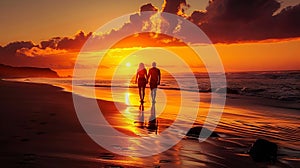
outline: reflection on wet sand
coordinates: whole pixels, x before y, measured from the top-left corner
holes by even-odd
[[[144,128],[144,123],[145,119],[144,114],[144,105],[142,101],[139,107],[139,111],[138,120],[136,123],[137,123],[137,127],[142,128]]]
[[[155,132],[155,134],[157,134],[158,128],[158,121],[156,117],[156,110],[155,103],[152,103],[151,109],[151,113],[149,118],[148,127],[147,127],[150,132]]]
[[[139,110],[138,121],[134,123],[136,123],[138,128],[146,129],[150,132],[148,133],[153,133],[157,134],[158,132],[158,121],[156,117],[156,109],[155,104],[154,102],[151,106],[151,112],[148,123],[146,122],[145,121],[144,103],[141,103],[139,107]]]

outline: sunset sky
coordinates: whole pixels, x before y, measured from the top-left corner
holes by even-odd
[[[111,0],[107,1],[99,0],[91,0],[87,1],[81,0],[68,0],[64,1],[56,0],[44,0],[40,1],[32,0],[26,0],[22,1],[16,0],[0,0],[0,20],[1,24],[0,35],[1,33],[0,45],[5,45],[10,42],[23,40],[26,41],[31,40],[37,43],[43,40],[58,36],[62,37],[69,36],[73,36],[77,31],[82,30],[85,32],[92,32],[94,31],[107,22],[122,15],[132,13],[138,12],[141,6],[147,3],[151,3],[155,6],[161,9],[164,0]],[[208,0],[189,0],[188,3],[192,6],[186,13],[190,13],[196,10],[204,10],[208,3]]]
[[[83,44],[92,35],[88,32],[94,32],[100,27],[111,20],[126,14],[132,14],[133,17],[127,21],[134,26],[136,17],[133,13],[139,12],[141,6],[151,3],[153,7],[166,12],[173,13],[173,9],[180,9],[173,3],[177,1],[184,3],[185,0],[166,1],[167,6],[163,7],[164,0],[117,0],[103,1],[95,0],[87,1],[79,0],[55,1],[45,0],[41,1],[29,0],[20,1],[16,0],[0,1],[0,20],[1,24],[0,35],[0,63],[16,66],[28,66],[49,67],[54,69],[63,75],[71,75],[71,71],[78,52]],[[300,43],[300,27],[299,23],[300,15],[300,9],[299,0],[280,0],[281,4],[273,0],[247,0],[243,1],[233,0],[215,0],[209,4],[208,0],[186,0],[182,17],[190,20],[201,28],[213,42],[223,62],[226,71],[250,71],[273,70],[299,70],[300,60],[300,53],[299,49]],[[148,10],[149,6],[144,7]]]

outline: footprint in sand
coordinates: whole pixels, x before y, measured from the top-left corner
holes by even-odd
[[[40,131],[35,133],[37,134],[35,135],[42,135],[46,133],[47,132]]]
[[[19,141],[23,142],[27,142],[31,139],[25,138],[23,138]]]
[[[109,165],[105,165],[105,167],[103,168],[123,168],[123,166]]]
[[[53,117],[54,116],[56,116],[56,113],[49,113],[49,115]]]
[[[24,153],[22,160],[19,162],[17,163],[23,166],[22,167],[26,165],[29,166],[29,165],[31,166],[35,164],[36,164],[36,160],[37,156],[36,154],[29,153],[25,154]]]
[[[12,135],[14,136],[10,136],[15,139],[19,139],[21,137],[17,135]]]
[[[32,130],[34,128],[30,127],[26,127],[23,129],[28,130]]]
[[[43,125],[49,124],[46,122],[41,122],[38,124]]]
[[[113,154],[109,153],[102,153],[99,157],[99,158],[109,160],[113,159],[115,156]]]
[[[160,160],[159,163],[169,163],[173,161],[170,160]]]

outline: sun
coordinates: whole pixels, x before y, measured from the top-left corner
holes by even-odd
[[[127,67],[130,67],[131,65],[130,61],[129,63],[128,61],[126,64]]]

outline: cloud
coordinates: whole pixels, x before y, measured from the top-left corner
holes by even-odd
[[[206,18],[206,12],[204,11],[194,11],[189,18],[189,20],[199,26],[200,25],[204,23],[206,19],[205,16]]]
[[[24,48],[20,49],[13,55],[5,56],[1,55],[0,58],[0,62],[3,64],[15,66],[28,66],[49,68],[58,69],[66,69],[73,68],[74,64],[74,57],[76,57],[76,53],[66,53],[62,52],[58,54],[50,53],[48,53],[44,55],[37,55],[40,54],[44,53],[47,51],[52,51],[53,49],[48,48],[45,50],[35,47],[34,47],[30,49]]]
[[[299,22],[300,14],[300,4],[296,6],[286,8],[276,15],[273,13],[280,8],[280,3],[275,0],[212,0],[209,4],[205,12],[197,11],[193,12],[189,19],[200,27],[214,43],[230,43],[246,41],[252,41],[276,38],[283,38],[300,37],[300,26]]]
[[[33,44],[33,42],[29,41],[12,42],[7,45],[0,48],[0,63],[15,66],[35,66],[39,67],[60,68],[73,68],[74,63],[74,59],[79,51],[83,45],[92,34],[92,33],[85,34],[85,33],[81,31],[72,38],[68,37],[55,37],[48,40],[43,41],[38,45]]]
[[[150,3],[147,4],[143,5],[142,5],[140,9],[140,12],[151,11],[158,11],[158,8],[157,8]]]
[[[300,36],[300,23],[298,20],[300,17],[300,4],[296,6],[286,8],[280,12],[276,12],[280,9],[281,4],[275,0],[211,0],[208,5],[205,11],[195,11],[188,17],[184,12],[184,8],[189,6],[186,0],[165,0],[163,6],[162,11],[180,16],[184,19],[189,20],[198,26],[209,38],[214,43],[229,43],[257,41],[272,39],[291,38]],[[117,30],[113,30],[108,34],[102,37],[103,40],[110,40],[128,34],[133,34],[142,30],[165,34],[171,34],[178,35],[184,38],[187,33],[191,33],[189,25],[184,21],[174,17],[170,17],[165,14],[161,14],[161,22],[154,22],[151,15],[146,15],[143,11],[157,11],[157,8],[151,4],[147,4],[140,7],[140,12],[130,16],[130,21]],[[192,43],[202,43],[203,41],[195,37],[192,39],[185,39]],[[162,40],[171,45],[172,40],[167,38],[163,39],[155,39],[157,40]]]
[[[15,54],[18,49],[25,48],[31,48],[35,46],[37,46],[32,43],[34,42],[28,41],[20,41],[18,42],[14,42],[10,43],[3,47],[1,45],[0,52],[0,56],[3,55],[5,55],[10,56]]]
[[[40,44],[40,47],[43,49],[47,48],[47,47],[55,49],[61,49],[72,50],[76,50],[78,51],[92,34],[92,33],[85,34],[83,31],[81,31],[77,34],[76,34],[74,38],[64,37],[63,38],[59,37],[55,37],[51,39],[46,41],[42,41]]]
[[[64,50],[49,48],[51,47],[47,47],[43,49],[38,47],[33,47],[31,48],[22,48],[17,50],[16,53],[17,54],[24,55],[30,57],[39,57],[55,55],[63,54],[67,53],[67,50],[63,49]]]
[[[282,10],[278,15],[274,16],[275,24],[276,28],[273,33],[279,38],[290,37],[299,37],[300,35],[300,24],[299,20],[300,16],[300,4],[297,5],[292,7],[288,7]]]
[[[186,0],[164,0],[163,9],[162,11],[165,12],[178,15],[184,15],[184,6],[186,6],[187,5]]]
[[[155,47],[174,46],[184,46],[185,44],[179,40],[175,38],[163,34],[147,33],[139,33],[141,34],[137,34],[130,36],[115,44],[112,48],[122,48],[141,47]]]
[[[197,25],[209,38],[214,43],[231,43],[255,41],[274,39],[291,38],[300,36],[300,22],[298,21],[300,17],[300,4],[292,7],[285,8],[280,13],[276,12],[280,9],[281,5],[278,1],[274,0],[211,0],[208,5],[205,11],[195,11],[188,17],[184,12],[184,6],[189,6],[186,0],[165,0],[161,11],[178,15],[185,19],[189,20]],[[178,35],[184,37],[185,33],[190,33],[189,25],[179,19],[162,14],[161,16],[162,20],[159,24],[153,22],[150,16],[143,17],[143,11],[157,11],[157,8],[150,4],[141,6],[140,13],[135,14],[130,17],[130,22],[126,23],[122,28],[111,32],[111,37],[137,32],[141,30],[150,30],[154,32],[161,33]],[[187,39],[192,43],[202,42],[202,39]],[[108,35],[104,38],[109,39],[109,35]],[[164,39],[164,41],[171,41],[168,39]]]
[[[49,40],[45,41],[41,41],[40,43],[40,47],[43,49],[48,48],[46,47],[53,48],[57,48],[57,46],[58,42],[62,39],[60,37],[57,37],[53,38]]]
[[[11,65],[21,66],[30,64],[35,65],[42,65],[48,67],[47,65],[58,66],[46,60],[59,60],[64,63],[63,67],[69,67],[73,65],[76,55],[89,38],[89,48],[86,49],[91,52],[93,48],[97,49],[108,49],[110,43],[123,36],[126,43],[118,43],[112,47],[148,47],[152,46],[157,47],[167,46],[184,45],[181,41],[172,37],[164,35],[164,33],[178,35],[183,37],[187,33],[191,33],[188,25],[185,20],[189,20],[194,23],[202,29],[214,43],[230,43],[276,39],[300,37],[300,4],[292,7],[288,7],[277,13],[280,8],[280,3],[275,0],[211,0],[205,11],[195,11],[188,17],[184,12],[184,7],[188,5],[186,0],[165,0],[163,6],[162,11],[178,15],[181,19],[168,18],[165,14],[160,15],[161,20],[157,19],[156,13],[159,9],[150,3],[141,6],[139,12],[130,16],[129,21],[118,29],[114,29],[104,34],[98,35],[90,33],[85,34],[82,30],[73,37],[56,37],[42,41],[37,45],[30,41],[12,42],[5,46],[0,46],[0,63]],[[194,44],[202,40],[201,39],[187,39]],[[154,33],[145,33],[135,34],[141,31],[151,31]]]

